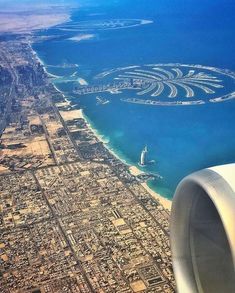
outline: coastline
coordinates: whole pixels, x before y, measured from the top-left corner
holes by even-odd
[[[55,7],[53,11],[37,8],[32,10],[32,16],[26,10],[23,14],[21,10],[15,10],[3,11],[1,16],[0,27],[0,33],[6,33],[27,34],[31,34],[35,31],[43,30],[60,24],[69,22],[71,19],[70,12],[65,10],[63,11],[59,10]],[[9,22],[9,17],[11,17],[12,22]],[[19,12],[22,14],[19,16]]]
[[[133,176],[137,176],[144,173],[144,172],[139,169],[134,165],[129,164],[129,163],[122,158],[112,149],[108,146],[108,141],[106,141],[103,137],[98,131],[92,124],[89,120],[89,118],[84,114],[83,109],[77,109],[76,111],[79,113],[77,118],[82,118],[86,122],[87,126],[93,133],[97,140],[103,143],[105,147],[110,153],[124,164],[128,166],[130,172]],[[145,190],[166,209],[169,211],[171,210],[172,202],[172,201],[162,196],[158,193],[149,187],[147,183],[140,183]],[[46,70],[46,65],[42,59],[38,56],[37,52],[33,50],[32,45],[31,47],[32,49],[35,54],[35,56],[37,59],[42,65],[45,71],[49,76],[51,74]],[[63,92],[57,88],[55,84],[54,84],[52,80],[51,82],[56,90],[60,93],[61,93],[66,102],[70,104],[71,106],[71,102],[65,98],[65,96]]]
[[[141,184],[148,192],[152,197],[161,203],[164,208],[170,211],[171,210],[172,202],[172,201],[162,196],[158,193],[152,189],[146,184],[148,183],[141,183]],[[135,166],[130,166],[129,169],[130,173],[135,176],[137,176],[143,174],[144,172],[139,169]]]
[[[108,146],[109,140],[105,140],[104,138],[99,132],[92,124],[87,116],[84,114],[83,109],[81,109],[81,113],[82,117],[85,121],[90,130],[91,130],[99,141],[103,143],[106,149],[108,149],[109,152],[124,164],[129,166],[129,164],[122,158],[112,149]]]
[[[101,141],[108,150],[111,153],[119,160],[130,168],[129,169],[130,172],[133,176],[137,176],[144,173],[144,172],[134,165],[131,165],[129,164],[119,156],[118,155],[117,153],[108,147],[107,143],[98,132],[97,129],[95,129],[89,121],[86,116],[83,112],[83,109],[80,109],[80,113],[79,117],[84,119],[87,125],[97,138],[100,142]],[[169,211],[171,210],[172,202],[172,201],[162,196],[158,193],[149,187],[147,183],[140,183],[145,190],[156,200],[160,202],[163,207]]]

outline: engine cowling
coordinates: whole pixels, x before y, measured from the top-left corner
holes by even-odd
[[[202,170],[191,175],[182,180],[177,189],[173,201],[171,216],[171,245],[173,261],[173,265],[177,286],[178,293],[235,293],[235,164],[230,164]]]

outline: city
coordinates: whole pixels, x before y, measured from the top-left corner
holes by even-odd
[[[233,37],[235,29],[235,1],[204,1],[108,0],[0,0],[0,293],[235,293],[235,132],[235,41]]]
[[[2,235],[0,245],[0,291],[5,293],[22,292],[63,292],[88,292],[175,292],[175,288],[169,243],[169,211],[164,208],[158,200],[154,199],[142,185],[140,179],[130,173],[128,167],[111,154],[94,134],[82,117],[81,110],[72,110],[63,95],[54,88],[32,50],[28,38],[24,40],[1,42],[1,50],[4,54],[1,62],[1,77],[4,81],[8,80],[8,87],[1,85],[1,91],[6,102],[1,110],[3,114],[1,124],[0,177],[0,231]]]

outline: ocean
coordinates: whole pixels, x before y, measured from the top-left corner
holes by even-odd
[[[41,41],[34,43],[33,47],[46,66],[48,72],[56,76],[54,80],[57,87],[64,92],[74,106],[82,109],[88,120],[111,149],[128,164],[138,166],[141,152],[146,144],[148,147],[148,160],[154,160],[155,164],[147,164],[142,170],[160,174],[164,179],[148,182],[149,186],[163,196],[171,199],[177,185],[184,176],[206,167],[235,162],[235,101],[234,97],[235,83],[233,72],[235,68],[235,38],[234,1],[160,0],[119,1],[83,1],[80,8],[71,11],[71,22],[37,32],[37,37],[44,37]],[[128,80],[137,83],[141,81],[146,82],[140,87],[120,90],[112,93],[106,91],[96,92],[92,94],[74,94],[74,87],[86,88],[86,81],[89,86],[96,85],[106,85]],[[195,105],[184,105],[181,101],[203,101]],[[109,103],[97,103],[97,96]],[[142,101],[157,101],[159,105],[149,104]],[[136,104],[133,99],[139,99]]]

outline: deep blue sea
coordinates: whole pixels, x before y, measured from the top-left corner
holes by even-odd
[[[97,83],[95,76],[100,73],[112,69],[134,65],[178,63],[176,64],[196,64],[235,71],[235,20],[234,16],[235,2],[231,0],[200,1],[192,0],[185,1],[179,0],[121,0],[119,1],[83,1],[80,8],[71,12],[72,22],[47,30],[38,32],[38,36],[50,36],[51,38],[34,44],[34,48],[46,65],[49,72],[62,78],[55,80],[57,88],[64,91],[75,106],[81,107],[94,128],[101,134],[111,148],[124,160],[129,164],[138,166],[141,151],[146,144],[149,150],[148,157],[155,160],[155,164],[145,167],[146,171],[156,172],[163,176],[162,180],[149,182],[150,187],[154,189],[164,196],[171,198],[177,185],[182,178],[190,173],[203,168],[215,165],[235,162],[235,99],[217,103],[207,102],[203,105],[191,106],[154,106],[121,102],[121,98],[133,97],[134,91],[124,91],[120,94],[101,93],[102,98],[109,100],[109,104],[101,105],[97,104],[97,94],[80,96],[73,94],[72,89],[78,85],[77,77],[84,79],[91,85]],[[235,83],[233,78],[225,82],[225,87],[217,96],[235,91]],[[207,94],[196,90],[196,96],[201,94],[200,98],[205,96],[208,102]],[[147,24],[136,25],[140,20],[149,20]],[[169,99],[163,91],[163,98]],[[182,89],[177,93],[182,96]],[[104,79],[98,82],[108,82]],[[111,20],[120,20],[113,23]]]

